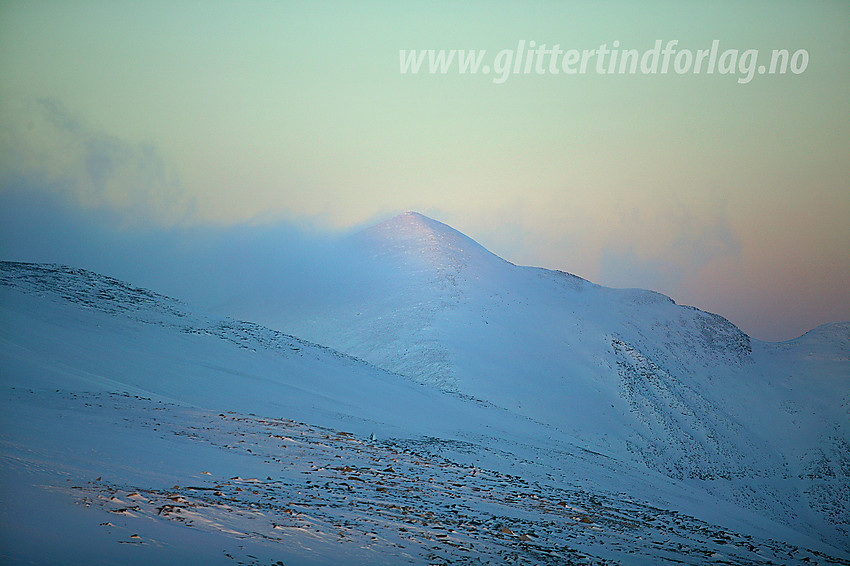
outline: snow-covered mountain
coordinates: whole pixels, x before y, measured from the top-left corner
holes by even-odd
[[[654,563],[663,558],[701,563],[840,562],[840,549],[639,466],[592,451],[563,433],[485,402],[416,383],[330,349],[254,324],[204,315],[181,302],[97,273],[61,266],[0,262],[0,359],[2,363],[0,470],[0,558],[4,563],[121,564],[305,564],[492,563],[533,564]]]
[[[723,317],[680,305],[664,295],[646,290],[605,288],[564,272],[516,266],[498,257],[451,227],[411,211],[352,236],[345,244],[348,253],[361,263],[364,275],[321,302],[312,297],[310,312],[280,307],[274,296],[245,297],[230,304],[232,312],[328,345],[383,368],[441,388],[478,399],[543,424],[597,452],[640,465],[707,490],[730,501],[834,542],[850,539],[850,323],[826,325],[790,342],[775,344],[752,339]]]
[[[357,271],[347,284],[300,301],[290,288],[261,285],[262,293],[235,293],[224,302],[233,318],[205,313],[178,300],[97,273],[63,266],[0,262],[0,561],[7,563],[122,563],[371,564],[494,563],[531,564],[654,564],[669,560],[692,564],[845,563],[850,559],[850,324],[824,325],[791,342],[772,344],[751,339],[722,317],[684,306],[652,291],[607,289],[566,273],[512,265],[450,227],[409,212],[349,238],[342,247]]]

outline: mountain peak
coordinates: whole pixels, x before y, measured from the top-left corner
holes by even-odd
[[[406,211],[395,216],[373,227],[374,228],[382,227],[386,230],[399,231],[412,231],[410,230],[423,231],[452,232],[460,234],[457,230],[443,223],[415,211]]]
[[[409,211],[404,212],[395,216],[397,217],[416,218],[414,219],[434,222],[434,220],[416,211],[409,210]]]
[[[369,228],[355,235],[356,239],[370,247],[375,255],[388,256],[401,256],[427,262],[436,266],[445,266],[449,264],[466,264],[476,260],[483,261],[502,260],[472,239],[448,225],[414,211],[407,211]]]

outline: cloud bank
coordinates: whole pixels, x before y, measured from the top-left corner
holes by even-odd
[[[168,225],[184,222],[192,217],[194,206],[192,200],[183,188],[175,170],[167,165],[154,144],[130,143],[92,128],[85,121],[69,112],[61,102],[53,98],[19,98],[6,96],[0,121],[0,182],[4,191],[27,190],[52,193],[84,208],[123,212],[121,222],[133,225],[156,223]]]

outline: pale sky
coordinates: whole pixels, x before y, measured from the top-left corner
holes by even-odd
[[[156,227],[289,223],[336,231],[350,230],[413,209],[450,224],[511,262],[565,270],[608,286],[653,288],[683,303],[721,314],[758,339],[789,339],[821,323],[850,318],[850,2],[681,2],[73,2],[1,2],[0,15],[0,191],[60,192],[74,207],[120,213],[126,225]],[[521,40],[582,50],[614,45],[645,52],[659,39],[696,52],[719,40],[720,49],[760,49],[759,63],[774,49],[805,50],[809,60],[802,74],[756,75],[739,85],[740,74],[520,74],[494,85],[493,74],[400,74],[399,49],[486,49],[490,61],[502,49],[514,49]]]

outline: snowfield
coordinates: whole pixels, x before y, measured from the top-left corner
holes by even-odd
[[[2,372],[2,431],[0,479],[0,556],[4,563],[439,564],[656,564],[667,561],[691,564],[848,564],[850,551],[850,323],[825,325],[787,343],[765,343],[752,339],[722,317],[677,304],[657,292],[603,288],[567,273],[511,265],[445,224],[409,212],[347,239],[342,245],[362,266],[362,275],[330,296],[303,300],[233,292],[216,315],[107,276],[59,265],[0,263],[0,365]]]

